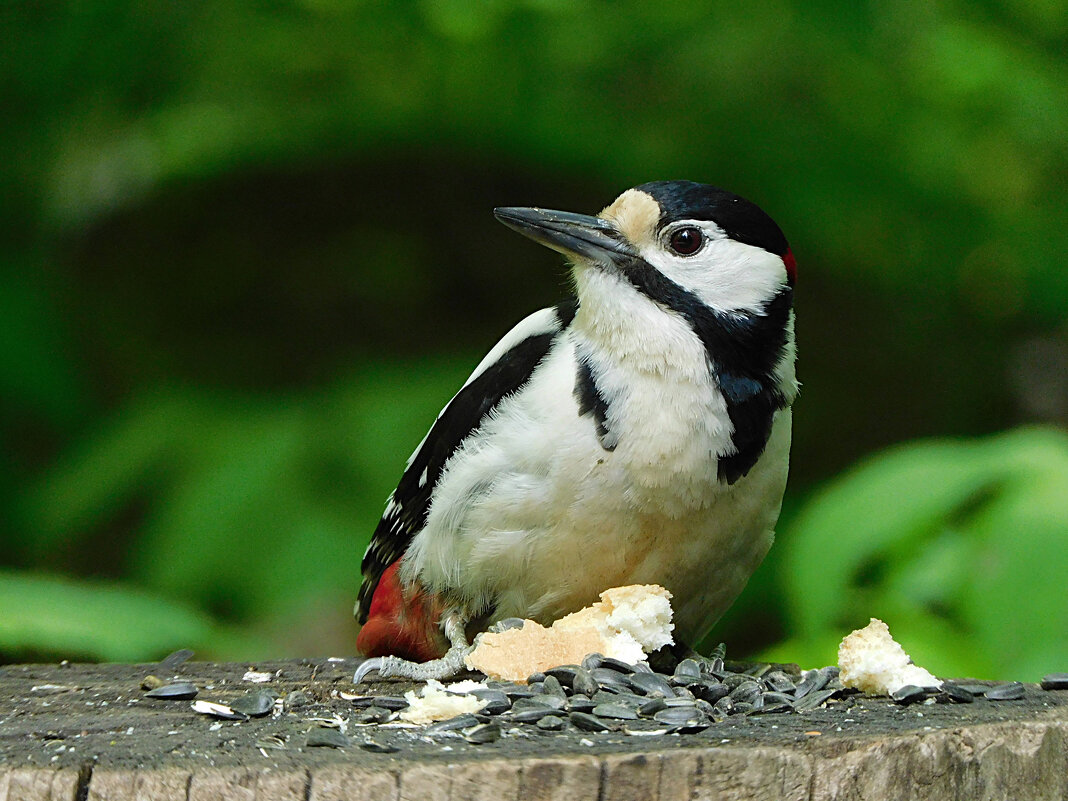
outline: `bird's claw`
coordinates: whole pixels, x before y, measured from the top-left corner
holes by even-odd
[[[451,648],[442,658],[420,663],[391,656],[371,658],[360,664],[354,675],[353,681],[357,684],[361,683],[370,672],[377,670],[381,678],[406,678],[419,681],[450,679],[454,677],[466,669],[465,658],[472,649],[470,646]]]
[[[368,674],[373,671],[378,671],[384,678],[383,669],[384,658],[378,657],[365,659],[357,668],[353,678],[353,684],[360,684]]]

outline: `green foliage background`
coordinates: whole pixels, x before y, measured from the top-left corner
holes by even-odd
[[[781,223],[799,259],[798,320],[803,394],[796,407],[794,467],[778,546],[715,635],[742,651],[826,664],[842,634],[882,615],[916,659],[938,673],[1030,678],[1068,665],[1068,448],[1068,351],[1064,321],[1068,300],[1068,9],[1051,0],[824,2],[565,2],[558,0],[299,1],[198,3],[96,1],[6,5],[0,54],[0,156],[0,658],[150,659],[185,645],[213,658],[351,653],[355,627],[349,616],[363,547],[411,448],[484,350],[517,319],[560,296],[567,282],[559,261],[493,223],[493,205],[538,205],[593,212],[637,182],[680,176],[717,183],[756,200]]]

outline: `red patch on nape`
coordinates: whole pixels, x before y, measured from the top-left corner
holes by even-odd
[[[787,272],[789,286],[794,286],[796,278],[796,261],[794,255],[792,254],[792,250],[788,249],[786,253],[782,258]]]
[[[441,606],[434,595],[428,593],[417,587],[406,593],[398,575],[400,559],[384,571],[373,593],[367,620],[360,629],[356,642],[357,648],[365,657],[393,655],[420,662],[443,657],[448,647],[440,628]]]

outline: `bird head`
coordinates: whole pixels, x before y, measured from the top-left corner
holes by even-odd
[[[661,181],[643,184],[624,192],[596,217],[537,208],[497,208],[494,213],[501,222],[536,241],[562,253],[572,261],[581,288],[584,272],[608,273],[628,282],[645,294],[664,303],[671,295],[687,295],[707,308],[723,313],[761,313],[769,300],[793,285],[796,267],[786,239],[776,223],[754,203],[716,187],[687,181]]]

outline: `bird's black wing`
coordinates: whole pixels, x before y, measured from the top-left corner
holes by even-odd
[[[365,623],[373,594],[384,571],[404,554],[414,537],[425,525],[434,488],[447,462],[465,438],[479,427],[482,421],[502,400],[522,387],[549,350],[554,338],[571,323],[577,308],[577,300],[570,299],[554,307],[544,309],[526,318],[508,333],[490,352],[461,389],[443,409],[427,435],[411,457],[396,489],[392,494],[363,558],[361,567],[363,576],[356,609],[356,617],[360,623]]]

